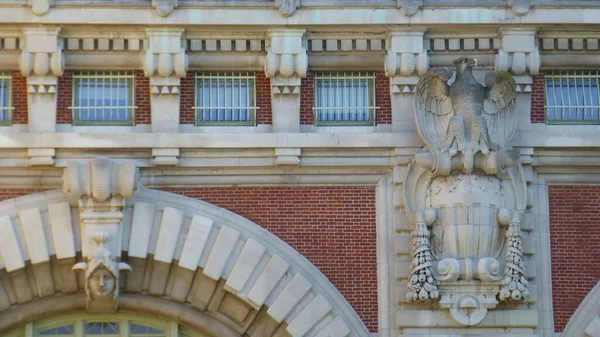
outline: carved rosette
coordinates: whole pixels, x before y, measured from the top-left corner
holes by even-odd
[[[485,318],[487,311],[495,308],[500,301],[524,301],[528,295],[528,282],[524,266],[519,215],[525,210],[527,193],[523,170],[519,160],[519,153],[508,144],[516,127],[515,86],[513,79],[504,74],[493,74],[485,78],[487,87],[472,84],[470,69],[476,62],[466,59],[458,59],[456,87],[448,89],[446,81],[453,75],[447,72],[431,71],[416,86],[416,118],[420,134],[427,146],[416,155],[407,172],[404,187],[405,210],[414,227],[412,233],[413,245],[407,299],[416,302],[439,300],[440,306],[449,310],[455,321],[467,326],[477,325]],[[460,106],[452,106],[453,99],[462,99]],[[502,125],[505,129],[495,130],[496,125]],[[480,98],[471,92],[481,92]],[[466,98],[450,96],[464,94]],[[494,95],[503,95],[498,101]]]

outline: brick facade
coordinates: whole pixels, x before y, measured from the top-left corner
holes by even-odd
[[[308,71],[306,77],[301,79],[301,87],[300,110],[300,125],[314,125],[314,115],[313,111],[315,94],[314,96],[314,74],[312,71]]]
[[[267,78],[264,72],[256,72],[256,93],[257,107],[259,107],[256,113],[256,124],[272,124],[271,85],[271,80]]]
[[[549,190],[552,282],[555,332],[561,332],[584,298],[600,279],[600,186],[550,186]]]
[[[195,112],[193,108],[195,105],[195,72],[187,72],[185,77],[181,79],[180,86],[180,124],[195,124]]]
[[[379,108],[376,112],[376,124],[392,124],[392,116],[390,86],[389,80],[383,72],[376,72],[375,89],[376,91],[375,96],[376,104]],[[309,71],[306,77],[302,79],[301,86],[301,97],[300,120],[300,125],[314,125],[314,115],[313,108],[315,103],[314,86],[314,72]]]
[[[69,70],[65,70],[62,76],[58,78],[58,82],[57,107],[57,124],[72,124],[72,110],[68,108],[72,106],[73,75],[73,71]]]
[[[12,124],[28,124],[28,113],[27,90],[27,81],[26,77],[20,75],[20,71],[11,71],[12,89],[12,104],[14,108],[12,111],[12,116],[11,120]]]
[[[532,123],[545,123],[545,109],[544,111],[545,99],[544,74],[540,73],[539,75],[533,77],[532,89],[531,100],[531,112],[530,119]]]
[[[386,76],[384,72],[377,72],[376,75],[376,80],[375,84],[376,88],[376,104],[379,108],[376,112],[376,124],[392,124],[392,110],[391,106],[390,83],[390,79]]]
[[[45,191],[45,189],[27,188],[29,189],[21,188],[1,188],[0,191],[0,201],[2,201],[27,195]]]
[[[375,187],[233,187],[231,188],[170,188],[162,190],[203,200],[227,209],[256,223],[280,238],[302,254],[321,270],[345,297],[357,312],[371,332],[377,332],[377,281]]]
[[[151,124],[150,84],[150,80],[145,75],[143,71],[137,70],[135,73],[135,105],[138,107],[135,111],[135,124]]]

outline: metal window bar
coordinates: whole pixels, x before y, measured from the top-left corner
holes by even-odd
[[[213,73],[204,73],[195,75],[196,86],[195,101],[196,125],[227,126],[236,125],[255,125],[256,121],[256,111],[260,108],[256,106],[256,74],[247,72],[215,72]]]
[[[10,73],[4,73],[0,72],[0,125],[5,125],[10,124],[12,115],[12,111],[14,108],[12,105],[12,78]]]
[[[135,109],[138,107],[135,104],[135,74],[131,72],[121,71],[98,71],[92,72],[88,71],[86,72],[78,72],[73,75],[73,92],[72,107],[74,125],[85,125],[130,126],[134,124]]]
[[[375,125],[375,118],[376,110],[380,108],[375,105],[375,73],[365,72],[331,72],[329,73],[319,73],[315,74],[315,104],[313,108],[315,116],[315,125],[320,126]]]
[[[545,111],[547,124],[600,124],[600,73],[597,71],[556,71],[545,75]]]

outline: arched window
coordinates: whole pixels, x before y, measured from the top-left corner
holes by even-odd
[[[70,316],[55,318],[27,324],[26,326],[16,329],[4,336],[7,337],[208,337],[194,332],[181,326],[175,322],[163,321],[150,316],[128,315],[129,314],[107,315],[76,314]]]

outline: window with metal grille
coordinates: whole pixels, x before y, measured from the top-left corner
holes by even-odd
[[[135,76],[132,72],[128,72],[110,71],[112,72],[78,72],[73,75],[73,104],[71,108],[73,111],[73,120],[75,125],[133,125],[134,121],[135,103]]]
[[[600,111],[600,97],[599,93],[600,74],[596,71],[562,71],[558,72],[545,73],[545,103],[546,119],[548,123],[563,124],[600,124],[599,109]]]
[[[256,120],[255,116],[258,108],[256,105],[256,77],[255,73],[239,72],[233,73],[210,73],[196,74],[195,78],[196,82],[195,108],[196,114],[196,125],[254,125]]]
[[[11,113],[13,109],[11,99],[12,95],[11,90],[11,77],[9,73],[4,73],[0,72],[0,125],[5,125],[10,123],[11,119]]]
[[[375,73],[355,72],[346,72],[342,73],[317,73],[315,76],[315,104],[314,108],[315,116],[315,124],[319,126],[334,125],[374,125],[376,109],[375,102]]]

